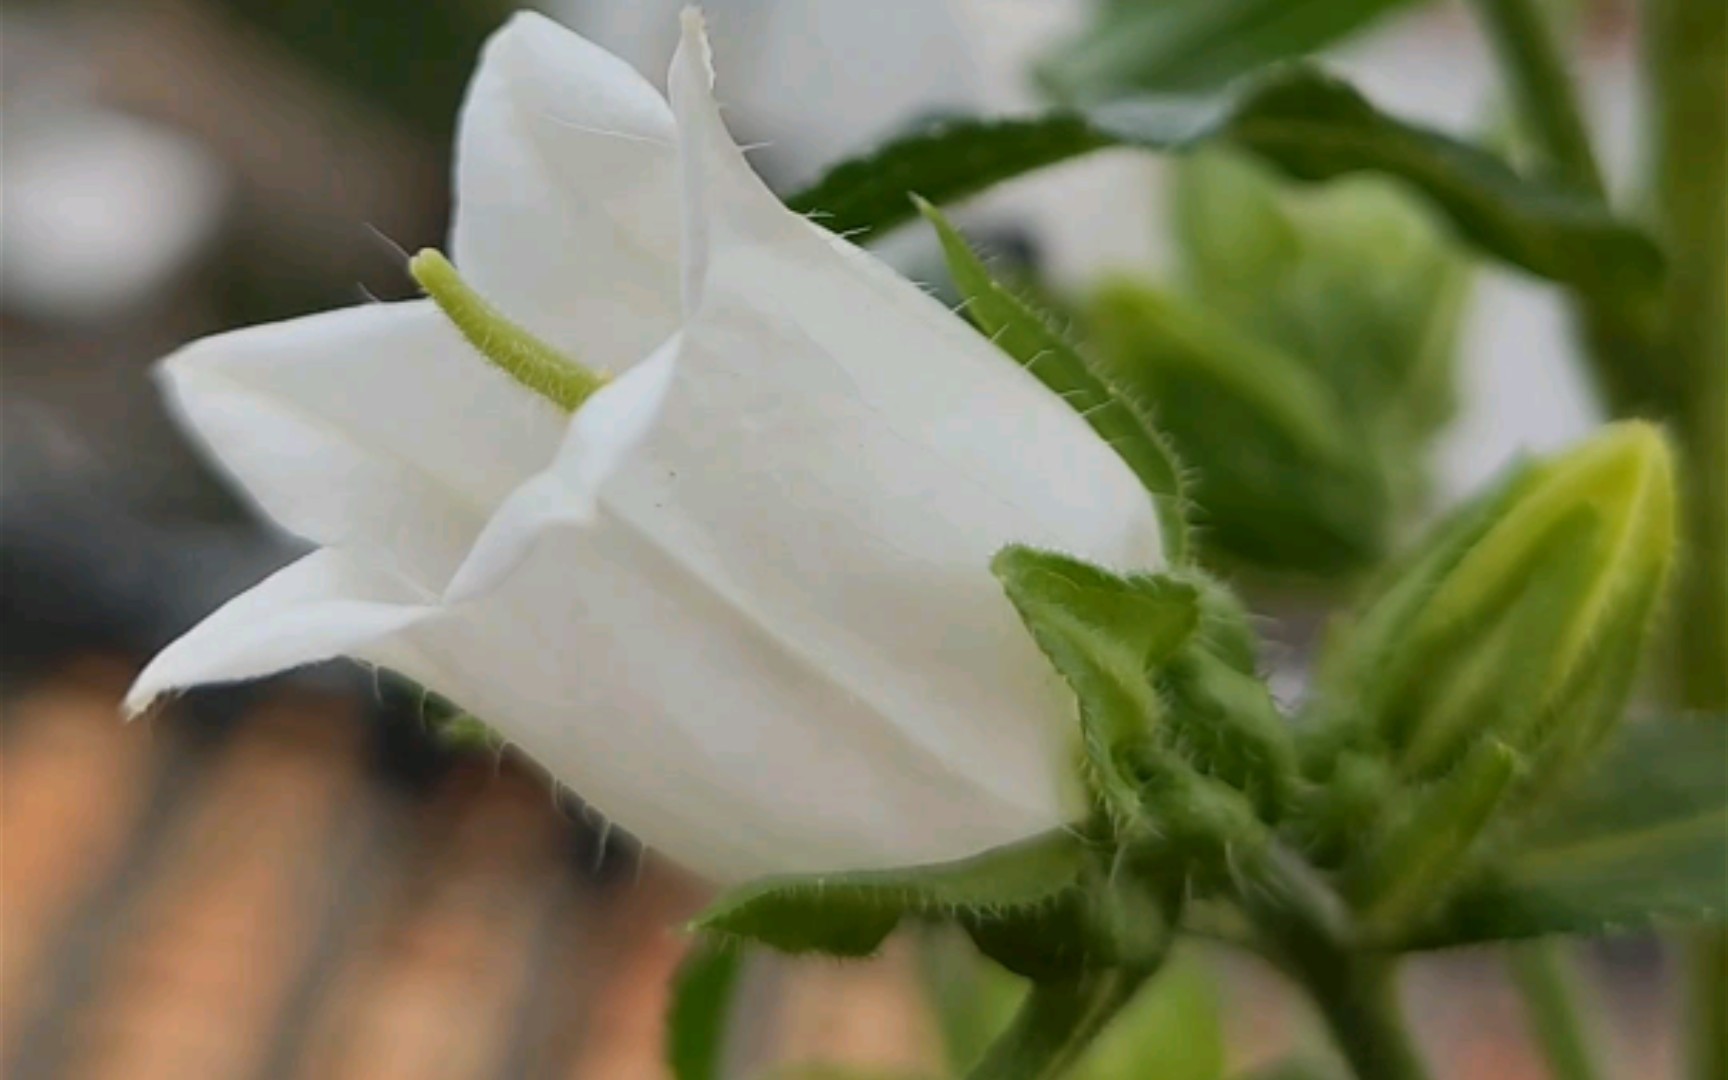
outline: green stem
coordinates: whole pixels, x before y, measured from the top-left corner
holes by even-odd
[[[1606,199],[1606,189],[1563,49],[1538,0],[1473,0],[1473,5],[1494,50],[1521,129],[1533,141],[1548,172],[1588,195]],[[1570,304],[1595,389],[1611,411],[1621,416],[1660,413],[1670,390],[1663,360],[1657,297],[1605,287],[1571,296]]]
[[[1429,1074],[1404,1021],[1396,990],[1396,957],[1362,950],[1353,938],[1350,915],[1338,898],[1300,858],[1275,846],[1250,869],[1254,879],[1248,896],[1256,922],[1266,934],[1272,958],[1311,995],[1334,1039],[1359,1080],[1426,1080]]]
[[[1359,1080],[1426,1080],[1428,1073],[1405,1024],[1397,999],[1394,961],[1389,957],[1374,957],[1340,952],[1320,964],[1301,969],[1300,978],[1318,1006],[1337,1045]]]
[[[1601,197],[1605,189],[1563,51],[1535,0],[1475,0],[1474,6],[1497,55],[1519,121],[1553,172],[1584,191]]]
[[[1686,547],[1674,618],[1674,696],[1679,706],[1717,714],[1728,707],[1728,527],[1728,6],[1720,0],[1645,0],[1645,67],[1652,110],[1651,190],[1658,229],[1670,252],[1670,276],[1664,312],[1676,389],[1667,411],[1680,445],[1684,470]],[[1728,931],[1703,932],[1692,941],[1690,1069],[1695,1080],[1728,1080]]]
[[[1583,980],[1563,942],[1541,941],[1514,947],[1510,952],[1510,968],[1525,1005],[1533,1031],[1545,1053],[1553,1080],[1603,1080],[1603,1071],[1596,1065],[1601,1056],[1584,1018],[1586,1011],[1579,989]]]
[[[1687,471],[1688,580],[1676,591],[1680,606],[1678,705],[1707,712],[1728,711],[1728,516],[1728,6],[1720,0],[1651,0],[1647,10],[1648,72],[1654,115],[1653,192],[1659,232],[1667,245],[1671,264],[1665,316],[1678,393],[1669,405]]]
[[[1689,1055],[1691,1074],[1697,1080],[1719,1080],[1728,1075],[1728,931],[1714,929],[1700,932],[1691,940],[1691,998],[1689,1005],[1690,1042]]]
[[[968,1074],[969,1080],[1053,1080],[1073,1065],[1145,981],[1149,973],[1131,969],[1115,968],[1088,974],[1069,981],[1035,984],[1008,1029],[1000,1036],[983,1058]]]

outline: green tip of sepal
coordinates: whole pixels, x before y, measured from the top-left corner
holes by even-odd
[[[1180,567],[1192,561],[1192,507],[1186,474],[1170,443],[1154,422],[1146,398],[1129,393],[1106,374],[1068,338],[1048,312],[993,278],[980,258],[934,205],[914,194],[911,202],[935,229],[954,285],[963,296],[966,316],[1000,351],[1072,408],[1132,471],[1150,496],[1160,532],[1164,559],[1169,566]]]
[[[414,279],[475,350],[514,381],[570,413],[607,382],[606,377],[575,362],[508,319],[467,284],[441,252],[429,247],[411,257],[407,268]]]
[[[1660,430],[1647,422],[1616,423],[1574,450],[1524,467],[1503,484],[1441,525],[1384,591],[1368,605],[1328,665],[1330,705],[1356,717],[1377,736],[1405,776],[1427,780],[1447,773],[1482,737],[1497,737],[1532,758],[1537,774],[1563,759],[1575,760],[1594,747],[1617,719],[1632,688],[1636,662],[1675,557],[1677,523],[1673,453]]]
[[[1391,937],[1436,906],[1463,875],[1462,871],[1476,852],[1477,844],[1523,773],[1524,765],[1516,751],[1500,740],[1490,739],[1475,747],[1447,776],[1412,794],[1400,812],[1396,810],[1349,877],[1349,890],[1366,928],[1376,937]]]

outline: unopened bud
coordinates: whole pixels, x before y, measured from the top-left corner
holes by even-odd
[[[1525,466],[1498,488],[1445,522],[1362,614],[1326,662],[1320,709],[1351,732],[1351,742],[1378,747],[1406,779],[1433,780],[1446,775],[1486,738],[1496,740],[1527,761],[1536,780],[1588,754],[1616,722],[1630,692],[1641,647],[1673,561],[1676,523],[1672,453],[1656,427],[1642,422],[1623,422],[1567,454]]]
[[[1195,474],[1194,498],[1210,549],[1239,561],[1278,570],[1330,574],[1371,561],[1381,553],[1390,519],[1390,490],[1382,463],[1370,444],[1365,418],[1353,414],[1319,372],[1291,353],[1253,337],[1196,301],[1119,277],[1100,288],[1088,310],[1089,329],[1105,372],[1128,394],[1157,404],[1156,420]]]

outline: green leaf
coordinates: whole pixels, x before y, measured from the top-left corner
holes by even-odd
[[[743,950],[728,941],[696,941],[675,976],[667,1030],[667,1061],[676,1080],[719,1080],[723,1076],[727,1038],[734,994],[743,968]]]
[[[1051,323],[1047,316],[997,282],[963,238],[933,205],[915,196],[916,205],[937,231],[951,274],[964,299],[966,314],[994,343],[1075,410],[1124,461],[1151,494],[1158,516],[1167,562],[1181,566],[1188,554],[1188,526],[1181,468],[1144,408],[1105,381]]]
[[[820,953],[845,958],[871,955],[906,916],[944,916],[962,912],[1003,913],[1049,903],[1077,880],[1085,859],[1084,841],[1070,832],[1060,831],[954,862],[891,870],[768,879],[729,891],[696,920],[695,927],[709,933],[757,942],[789,954]]]
[[[842,163],[811,187],[787,200],[791,208],[813,214],[826,227],[841,234],[869,236],[910,219],[913,191],[938,204],[960,199],[1023,173],[1106,147],[1125,146],[1179,151],[1210,140],[1225,140],[1272,161],[1290,175],[1310,182],[1362,171],[1384,173],[1404,181],[1423,194],[1464,238],[1510,264],[1590,292],[1647,291],[1658,285],[1664,268],[1660,251],[1644,233],[1614,218],[1598,198],[1521,177],[1492,154],[1434,131],[1381,114],[1350,85],[1303,64],[1271,70],[1208,96],[1148,98],[1116,102],[1085,111],[1061,110],[1025,119],[953,119],[896,140],[862,157]]]
[[[1630,723],[1591,773],[1541,806],[1530,820],[1503,839],[1502,851],[1479,881],[1463,890],[1409,945],[1430,948],[1558,934],[1597,935],[1642,929],[1669,922],[1721,922],[1728,917],[1728,738],[1728,718],[1703,716]]]
[[[1198,591],[1191,585],[1166,576],[1121,577],[1065,556],[1014,545],[998,553],[991,566],[1035,641],[1074,692],[1078,703],[1087,771],[1097,798],[1117,821],[1129,820],[1138,810],[1137,782],[1123,768],[1149,746],[1160,707],[1150,674],[1152,666],[1172,656],[1193,634],[1200,619]]]
[[[1115,0],[1104,5],[1091,27],[1038,64],[1038,78],[1049,90],[1064,100],[1099,100],[1136,92],[1202,89],[1219,86],[1240,75],[1314,51],[1342,39],[1403,4],[1408,0]]]

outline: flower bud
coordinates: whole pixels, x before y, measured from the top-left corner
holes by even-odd
[[[1158,404],[1157,421],[1195,473],[1194,495],[1210,551],[1269,569],[1331,574],[1371,561],[1382,551],[1390,516],[1390,490],[1364,426],[1320,375],[1286,350],[1262,343],[1198,302],[1119,277],[1102,285],[1088,310],[1089,329],[1105,371],[1128,395]]]
[[[1157,420],[1195,476],[1193,491],[1211,553],[1273,570],[1327,576],[1377,563],[1402,516],[1426,497],[1428,446],[1452,412],[1456,334],[1469,283],[1468,263],[1421,206],[1382,178],[1358,176],[1318,186],[1288,184],[1253,159],[1215,147],[1183,158],[1175,167],[1172,222],[1177,265],[1166,293],[1121,279],[1102,288],[1090,310],[1092,329],[1119,383],[1158,407]]]
[[[1439,780],[1487,739],[1497,740],[1525,760],[1534,782],[1587,754],[1616,721],[1629,694],[1641,647],[1674,557],[1675,499],[1671,451],[1655,426],[1624,421],[1568,453],[1520,468],[1496,489],[1443,524],[1346,631],[1327,660],[1318,709],[1329,716],[1340,746],[1376,747],[1406,780]]]

